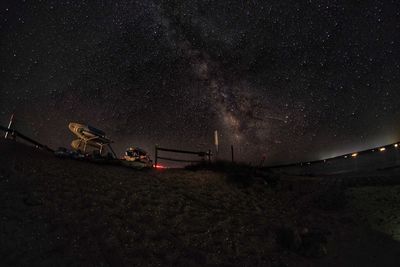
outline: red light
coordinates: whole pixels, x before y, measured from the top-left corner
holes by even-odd
[[[160,169],[165,169],[168,167],[158,164],[157,165],[153,165],[153,168]]]

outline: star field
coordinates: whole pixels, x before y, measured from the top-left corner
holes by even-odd
[[[81,121],[102,129],[116,141],[115,147],[118,152],[131,145],[139,145],[150,151],[156,143],[166,147],[206,150],[213,147],[213,131],[220,130],[222,155],[228,152],[233,143],[239,160],[258,162],[265,153],[270,163],[313,159],[398,141],[400,137],[400,4],[396,1],[225,1],[63,1],[17,1],[5,0],[0,5],[0,116],[2,126],[6,124],[10,114],[15,112],[20,130],[51,146],[67,146],[72,139],[67,127],[69,121]]]

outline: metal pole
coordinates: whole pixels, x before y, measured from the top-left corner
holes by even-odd
[[[14,114],[12,114],[9,122],[8,129],[9,130],[10,130],[14,119]],[[8,135],[9,131],[6,131],[5,135],[5,139],[9,138],[8,137]]]
[[[157,168],[158,158],[158,145],[155,145],[155,163],[154,167]]]
[[[112,144],[108,144],[108,146],[114,157],[116,160],[118,158],[111,145]]]
[[[233,164],[234,162],[234,149],[232,144],[231,146],[231,158]]]
[[[266,156],[267,155],[263,154],[260,164],[260,167],[263,167],[266,157]]]
[[[214,133],[214,137],[215,145],[216,153],[215,157],[217,158],[218,157],[219,149],[219,143],[218,132],[216,129]]]

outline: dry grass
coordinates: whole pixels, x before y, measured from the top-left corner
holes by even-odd
[[[346,211],[335,209],[321,210],[315,202],[318,185],[314,178],[309,180],[281,179],[273,174],[246,167],[229,166],[229,170],[223,169],[218,170],[204,168],[196,170],[138,171],[116,166],[101,165],[58,158],[20,145],[0,143],[0,241],[0,255],[4,264],[10,266],[45,265],[52,266],[91,265],[102,266],[301,266],[327,266],[345,257],[345,251],[339,249],[347,238],[358,238],[352,231],[353,224],[344,220],[349,216]],[[296,237],[282,242],[281,229],[286,229],[301,239],[297,245]],[[374,254],[375,258],[391,258],[393,254],[379,255]],[[352,248],[357,252],[357,244],[352,244]]]

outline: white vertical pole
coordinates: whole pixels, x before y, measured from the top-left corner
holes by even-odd
[[[12,114],[8,125],[8,131],[9,129],[10,131],[14,118],[14,114]],[[10,132],[7,131],[5,134],[5,139],[9,138],[8,137],[8,133]]]
[[[219,131],[215,130],[214,135],[215,144],[216,154],[216,158],[218,155],[219,149],[219,145],[218,132]]]

